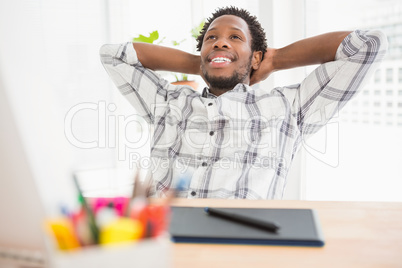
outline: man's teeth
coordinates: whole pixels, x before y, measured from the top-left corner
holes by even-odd
[[[220,63],[225,62],[230,62],[232,61],[228,58],[221,57],[217,57],[217,58],[212,59],[212,62]]]

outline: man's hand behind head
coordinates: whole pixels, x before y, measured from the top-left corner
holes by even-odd
[[[273,64],[273,60],[276,50],[277,49],[271,48],[267,48],[266,53],[265,51],[264,57],[261,63],[260,64],[258,69],[254,70],[251,74],[250,82],[250,86],[259,82],[263,81],[268,78],[271,73],[275,71],[274,65]]]

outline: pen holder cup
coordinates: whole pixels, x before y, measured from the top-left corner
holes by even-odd
[[[61,251],[55,250],[52,244],[51,254],[49,254],[49,267],[58,268],[81,268],[91,267],[104,268],[117,267],[121,268],[130,267],[171,267],[171,243],[167,234],[156,238],[140,240],[136,242],[124,244],[119,244],[111,246],[93,246],[70,251]]]
[[[99,268],[122,267],[170,267],[171,247],[170,236],[164,231],[165,225],[160,224],[168,215],[168,211],[164,214],[164,210],[156,208],[158,206],[148,206],[145,214],[140,214],[148,217],[153,214],[162,215],[154,221],[150,223],[152,232],[147,231],[148,238],[143,238],[136,240],[124,242],[102,243],[101,227],[99,230],[100,236],[99,241],[101,244],[74,248],[74,242],[67,239],[71,235],[66,235],[66,232],[49,232],[47,241],[49,256],[49,267],[60,268],[95,267]],[[129,199],[133,190],[133,176],[127,172],[114,169],[102,170],[84,171],[76,173],[77,183],[80,187],[86,204],[92,212],[97,226],[99,227],[96,217],[99,212],[109,204],[113,203],[113,210],[121,217],[127,217],[131,210],[127,210]],[[71,227],[69,223],[56,219],[56,228]],[[108,239],[114,240],[109,234],[104,242]],[[85,218],[88,222],[88,214]],[[64,246],[64,250],[58,250]],[[91,224],[84,224],[85,227]]]

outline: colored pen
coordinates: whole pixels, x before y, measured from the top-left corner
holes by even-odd
[[[79,241],[76,236],[71,222],[67,218],[63,217],[62,218],[56,219],[47,220],[46,222],[47,226],[54,236],[60,250],[68,250],[75,249],[80,247],[80,245]]]
[[[208,215],[221,218],[224,219],[234,222],[240,223],[257,228],[263,229],[271,232],[275,232],[281,227],[275,223],[267,221],[257,219],[233,213],[226,212],[218,209],[206,207],[205,206],[204,210]]]
[[[79,199],[87,214],[88,219],[88,223],[92,236],[93,239],[95,243],[98,243],[99,239],[99,230],[97,225],[95,221],[94,215],[92,210],[89,206],[85,198],[79,185],[78,180],[75,173],[74,175],[73,173],[73,178],[78,192],[79,198]]]

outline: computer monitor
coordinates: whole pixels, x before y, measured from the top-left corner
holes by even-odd
[[[0,267],[39,267],[44,266],[44,257],[46,254],[46,250],[44,238],[43,225],[45,210],[36,187],[34,177],[24,150],[21,137],[6,90],[0,76],[0,123],[1,127],[0,136]]]

